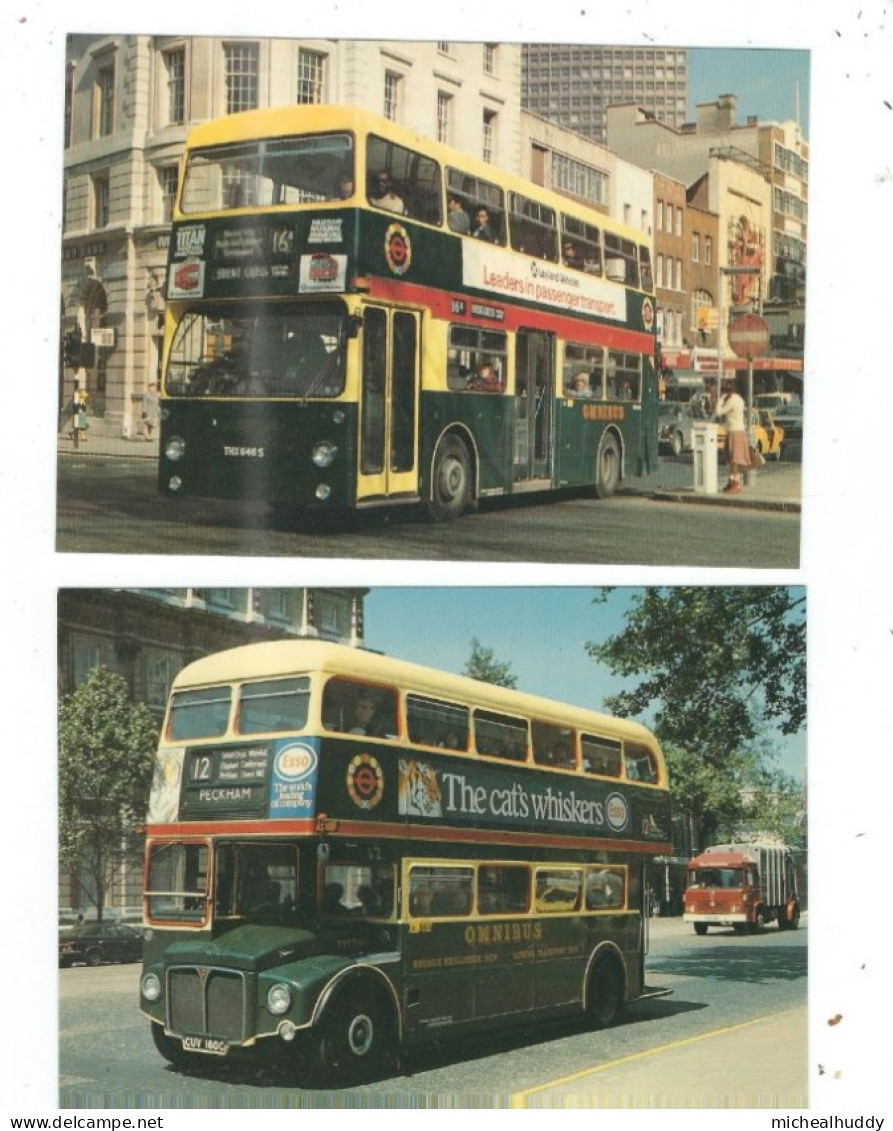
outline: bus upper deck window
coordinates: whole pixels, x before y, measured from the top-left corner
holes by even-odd
[[[216,737],[225,734],[229,721],[232,689],[227,686],[176,692],[172,697],[170,713],[169,736],[171,740],[184,740],[201,737]]]

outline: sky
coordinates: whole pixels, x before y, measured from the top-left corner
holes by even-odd
[[[795,88],[799,87],[799,120],[804,137],[809,140],[809,106],[810,52],[805,50],[716,48],[688,48],[689,90],[687,120],[694,121],[697,104],[715,101],[720,94],[733,94],[737,96],[736,122],[742,125],[752,114],[763,120],[797,120]]]
[[[460,674],[470,655],[472,639],[476,637],[484,647],[492,649],[497,660],[509,664],[521,690],[590,709],[605,710],[604,698],[622,689],[624,682],[590,658],[584,647],[588,641],[600,643],[623,629],[625,614],[638,591],[632,587],[614,588],[605,603],[593,602],[600,591],[594,587],[540,586],[458,587],[453,588],[373,587],[365,602],[365,644],[397,658]],[[790,737],[772,736],[781,769],[802,781],[805,775],[806,734]]]

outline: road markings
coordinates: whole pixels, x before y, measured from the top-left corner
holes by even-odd
[[[564,1077],[560,1077],[547,1083],[514,1093],[510,1096],[510,1108],[526,1108],[528,1099],[532,1096],[618,1067],[633,1062],[716,1037],[724,1036],[772,1019],[770,1015],[691,1037],[626,1056]]]

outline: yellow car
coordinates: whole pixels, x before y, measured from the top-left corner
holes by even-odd
[[[749,443],[766,459],[780,460],[782,445],[784,438],[784,430],[781,426],[776,424],[771,412],[765,409],[750,409]],[[719,424],[718,445],[722,449],[725,443],[726,430],[723,424]]]

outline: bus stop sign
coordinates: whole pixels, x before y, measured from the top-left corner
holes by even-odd
[[[769,345],[769,332],[767,323],[760,315],[749,313],[740,315],[733,320],[729,327],[728,335],[729,345],[737,356],[749,361],[767,354]]]

